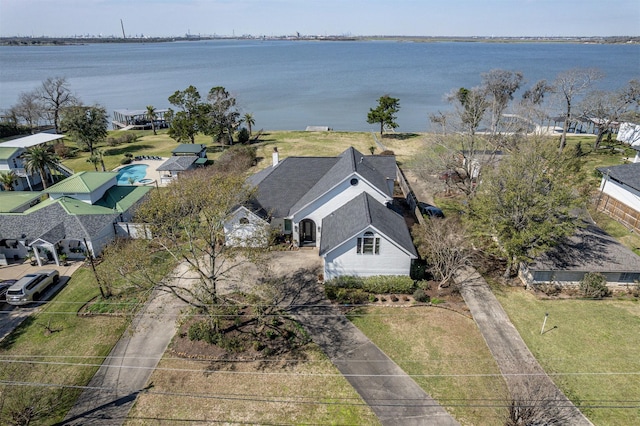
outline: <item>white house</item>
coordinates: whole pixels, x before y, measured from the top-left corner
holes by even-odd
[[[244,208],[263,220],[279,233],[292,241],[295,246],[317,248],[325,261],[325,277],[329,279],[339,275],[409,275],[411,263],[417,256],[408,230],[403,218],[388,206],[392,204],[394,184],[398,172],[394,156],[365,156],[353,148],[349,148],[337,157],[288,157],[280,162],[278,151],[274,150],[273,165],[252,176],[249,181],[256,189],[256,195],[251,205]],[[238,233],[239,218],[237,209],[232,219],[237,224],[234,232]],[[247,226],[252,220],[247,217]]]
[[[600,187],[600,194],[598,202],[598,209],[604,211],[615,219],[639,233],[640,231],[640,163],[631,163],[622,165],[607,167],[603,167],[598,169],[603,175]]]
[[[640,146],[640,125],[628,122],[620,123],[619,129],[617,135],[616,140],[622,142],[629,144],[633,146]]]

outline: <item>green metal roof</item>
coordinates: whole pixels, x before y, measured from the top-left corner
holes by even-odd
[[[114,209],[119,212],[123,212],[129,209],[153,188],[146,186],[114,186],[107,191],[103,197],[95,205],[106,207],[112,210]]]
[[[21,149],[22,148],[16,147],[4,147],[0,146],[0,160],[7,160],[13,156],[17,151]]]
[[[9,213],[39,198],[42,194],[41,192],[21,191],[2,191],[0,194],[0,213]]]
[[[85,172],[87,171],[77,173],[64,180],[53,185],[44,191],[48,193],[90,193],[112,180],[117,176],[117,172]]]
[[[195,164],[199,165],[203,165],[207,163],[208,161],[208,159],[206,158],[198,158],[195,162]]]

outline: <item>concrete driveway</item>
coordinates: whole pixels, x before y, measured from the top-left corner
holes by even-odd
[[[528,403],[535,401],[547,401],[549,405],[544,411],[559,410],[561,416],[566,419],[566,424],[592,426],[592,424],[579,410],[560,390],[542,368],[524,342],[486,282],[474,268],[469,268],[456,274],[455,281],[461,285],[461,293],[503,376],[511,395],[523,402]]]

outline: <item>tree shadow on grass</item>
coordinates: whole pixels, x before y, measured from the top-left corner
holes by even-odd
[[[143,150],[150,149],[154,148],[153,145],[141,144],[137,144],[135,145],[128,145],[105,149],[104,154],[108,156],[123,155],[126,153],[134,153]]]
[[[414,133],[394,133],[390,134],[385,134],[383,138],[383,140],[390,140],[388,139],[397,140],[404,140],[414,138],[419,136],[418,134]]]
[[[29,316],[0,342],[0,350],[7,350],[11,348],[16,342],[28,329],[35,321],[33,317]]]

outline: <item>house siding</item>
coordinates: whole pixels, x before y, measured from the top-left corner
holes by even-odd
[[[307,219],[313,220],[316,225],[316,245],[320,245],[321,233],[320,225],[325,217],[365,191],[383,205],[390,201],[388,197],[375,188],[366,181],[356,174],[350,176],[334,188],[317,199],[307,206],[294,213],[292,219],[294,226],[294,239],[299,240],[299,234],[295,230],[299,225],[302,220]],[[355,177],[359,180],[358,184],[354,186],[350,184],[350,180]]]
[[[598,209],[605,212],[622,223],[640,233],[640,192],[623,184],[604,177],[601,186],[602,193],[598,202]]]
[[[263,247],[268,245],[268,241],[269,227],[267,223],[245,208],[239,208],[233,214],[224,224],[224,231],[227,245],[231,246],[250,247]],[[245,224],[240,223],[241,218],[246,218],[249,222]]]
[[[327,253],[324,257],[324,275],[326,281],[343,275],[360,276],[391,275],[410,275],[412,257],[398,247],[382,235],[376,234],[380,239],[380,250],[378,255],[372,254],[357,254],[357,237],[355,237],[333,250]]]

